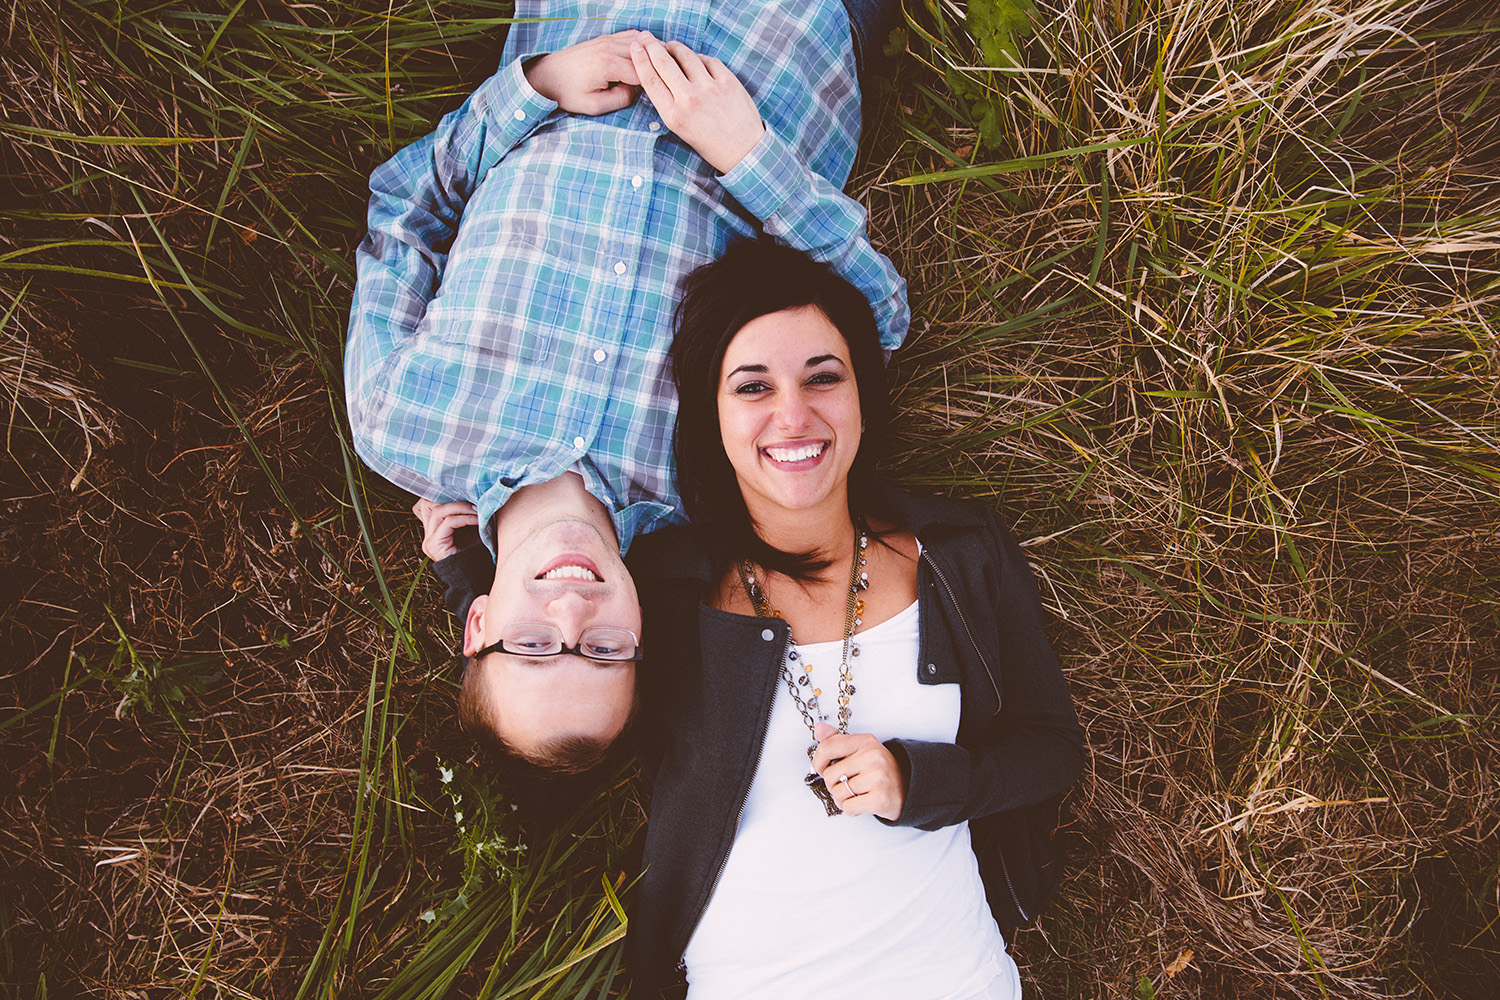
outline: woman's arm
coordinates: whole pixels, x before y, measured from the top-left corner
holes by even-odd
[[[897,739],[886,741],[906,777],[907,795],[897,824],[930,830],[1006,810],[1034,805],[1066,791],[1076,782],[1084,767],[1084,740],[1065,681],[1044,630],[1042,609],[1030,569],[1014,537],[993,512],[987,512],[988,528],[983,546],[976,546],[955,565],[938,568],[937,592],[948,622],[987,625],[971,638],[963,626],[943,624],[960,662],[980,656],[997,672],[1001,699],[999,714],[962,745]],[[968,685],[984,683],[980,677],[965,675]],[[986,561],[993,569],[992,575],[981,572]],[[966,689],[965,702],[978,694]]]
[[[458,626],[462,629],[474,598],[489,591],[495,574],[495,563],[487,548],[479,543],[477,531],[477,513],[473,505],[465,502],[439,504],[420,498],[412,509],[424,527],[422,550],[432,561],[433,572],[445,586],[444,604]]]

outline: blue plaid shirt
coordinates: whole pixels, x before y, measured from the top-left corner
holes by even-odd
[[[434,501],[470,500],[485,526],[516,489],[577,469],[589,490],[612,512],[622,551],[634,536],[681,518],[670,448],[677,402],[666,360],[679,281],[687,272],[758,229],[831,263],[870,297],[886,349],[900,345],[908,324],[904,282],[866,240],[863,208],[842,193],[859,138],[860,105],[847,16],[840,0],[799,0],[793,3],[735,0],[517,0],[516,18],[557,18],[511,25],[499,70],[428,136],[403,150],[372,174],[368,235],[357,253],[357,278],[345,359],[347,401],[356,450],[370,467],[397,485]],[[601,118],[566,114],[530,88],[521,69],[524,59],[625,28],[642,28],[721,59],[747,85],[767,126],[767,134],[736,169],[721,176],[662,125],[648,99]]]

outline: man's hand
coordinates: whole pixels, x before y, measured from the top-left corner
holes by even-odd
[[[634,102],[640,94],[640,82],[629,47],[643,32],[633,29],[596,37],[531,61],[524,71],[529,84],[542,96],[557,103],[564,112],[591,116],[603,115],[621,110]]]
[[[467,527],[478,527],[477,509],[471,504],[463,501],[438,504],[426,499],[419,499],[413,507],[413,512],[422,523],[424,530],[422,552],[435,562],[452,555],[474,543],[461,545],[455,543],[455,532]]]
[[[851,815],[872,814],[890,821],[899,819],[904,804],[905,790],[899,765],[893,755],[871,734],[841,734],[831,725],[819,723],[814,730],[818,743],[812,761],[812,768],[822,776],[837,805],[846,813]]]
[[[722,174],[732,170],[756,145],[766,130],[753,100],[739,79],[716,57],[698,55],[681,42],[662,43],[646,31],[629,47],[638,79],[667,127]]]

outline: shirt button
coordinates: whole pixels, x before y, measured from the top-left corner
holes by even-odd
[[[636,175],[631,180],[632,187],[638,189],[643,185],[643,179],[640,175]]]
[[[766,641],[771,641],[774,637],[774,631],[768,628],[762,631],[761,638]]]
[[[928,664],[926,669],[928,674],[933,675],[937,673],[937,669],[935,664]]]
[[[524,110],[520,109],[516,109],[514,113],[514,118],[518,121],[524,121],[526,116]]]
[[[576,436],[573,441],[574,447],[581,450],[585,447],[585,439],[580,436]]]
[[[654,132],[660,130],[662,126],[659,121],[651,121],[648,126],[649,130]]]
[[[596,349],[593,353],[593,358],[596,362],[601,363],[605,361],[608,353],[602,349]]]
[[[624,275],[627,269],[626,264],[622,261],[614,263],[613,271],[618,275]]]

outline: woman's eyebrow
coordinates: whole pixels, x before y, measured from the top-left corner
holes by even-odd
[[[768,373],[769,369],[767,365],[758,363],[754,364],[747,364],[739,366],[727,373],[726,379],[741,373],[764,374]],[[810,368],[829,361],[838,362],[842,367],[845,363],[838,355],[826,354],[809,358],[804,366]]]

